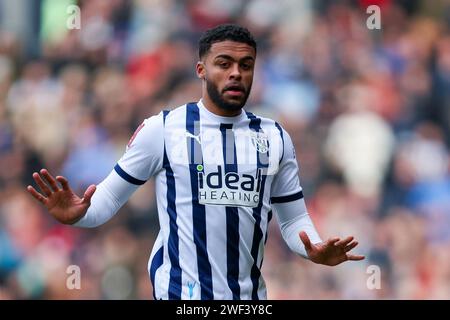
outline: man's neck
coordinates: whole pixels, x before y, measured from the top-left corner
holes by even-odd
[[[203,104],[208,111],[219,116],[226,117],[233,117],[238,116],[242,113],[242,109],[234,110],[225,110],[220,108],[214,103],[207,96],[203,96],[202,99]]]

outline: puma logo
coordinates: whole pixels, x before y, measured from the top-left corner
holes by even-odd
[[[201,143],[200,138],[200,134],[196,135],[191,134],[191,133],[186,131],[186,133],[185,131],[186,137],[192,138],[196,140],[200,145]]]

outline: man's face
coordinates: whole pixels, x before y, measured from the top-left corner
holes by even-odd
[[[209,51],[203,58],[197,67],[197,72],[206,82],[206,91],[213,103],[223,110],[234,111],[241,109],[245,104],[250,93],[253,79],[254,69],[256,54],[254,49],[247,44],[227,40],[225,41],[213,43]]]

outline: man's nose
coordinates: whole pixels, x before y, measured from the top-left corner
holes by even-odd
[[[236,63],[232,65],[230,76],[230,79],[234,79],[239,80],[241,79],[241,71],[238,64]]]

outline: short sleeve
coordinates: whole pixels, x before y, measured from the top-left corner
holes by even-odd
[[[145,120],[135,131],[126,147],[126,151],[118,162],[114,169],[122,178],[133,184],[143,184],[151,177],[155,175],[162,167],[164,147],[163,126],[163,121],[162,112],[156,116],[151,117]]]
[[[294,147],[291,139],[288,133],[280,127],[280,131],[283,142],[283,150],[279,169],[275,175],[271,187],[271,203],[280,203],[294,201],[303,198],[302,188],[300,184],[298,166]]]

